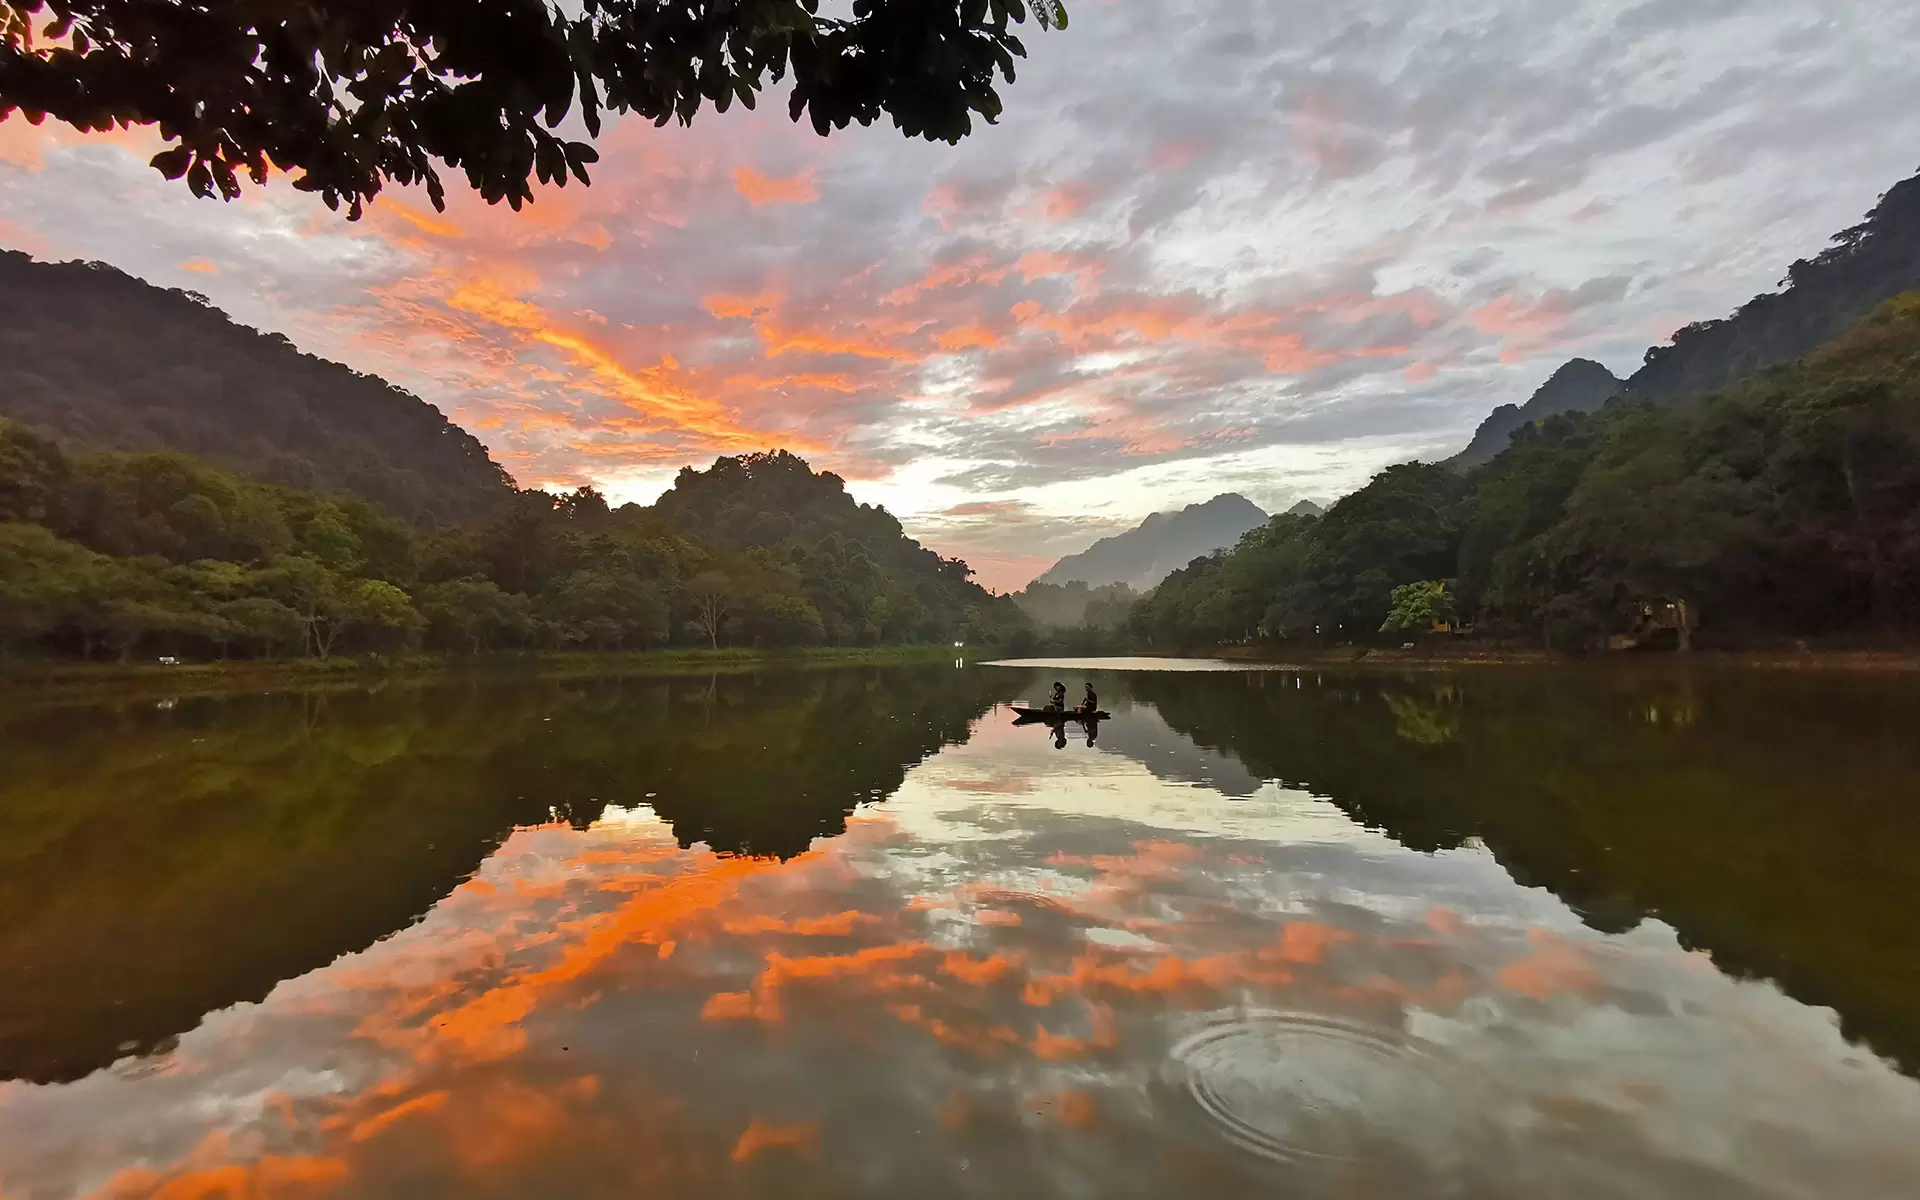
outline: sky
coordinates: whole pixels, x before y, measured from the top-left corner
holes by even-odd
[[[480,437],[523,486],[599,486],[615,501],[652,501],[681,467],[744,451],[788,447],[901,518],[909,534],[973,564],[989,587],[1016,589],[1056,559],[1161,511],[1236,490],[1270,510],[1339,497],[1391,463],[1453,454],[1492,407],[1523,400],[1568,357],[1593,357],[1623,376],[1681,324],[1725,315],[1863,215],[1889,186],[1920,169],[1920,6],[1898,0],[1069,0],[1070,29],[1022,31],[1030,55],[1003,94],[1006,115],[956,146],[906,140],[885,124],[819,137],[772,102],[663,129],[635,120],[609,126],[591,188],[545,189],[519,214],[452,189],[445,214],[417,193],[390,191],[354,224],[277,179],[231,203],[196,199],[145,165],[160,143],[145,130],[104,136],[0,122],[0,243],[48,259],[100,259],[157,284],[200,291],[236,319],[411,389]]]

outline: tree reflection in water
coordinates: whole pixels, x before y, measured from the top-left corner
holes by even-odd
[[[10,1198],[75,1195],[1273,1195],[1898,1195],[1920,1178],[1920,1086],[1843,1038],[1808,998],[1816,988],[1883,1052],[1912,1029],[1911,954],[1892,933],[1914,914],[1897,886],[1914,834],[1898,789],[1911,771],[1906,690],[1856,680],[1143,676],[1104,680],[1115,736],[1063,748],[987,709],[1024,689],[1020,674],[946,669],[405,689],[368,695],[11,712],[0,738],[23,772],[6,778],[4,1042],[15,1074],[73,1083],[0,1085],[0,1173]],[[1727,975],[1729,967],[1780,977],[1790,993]]]

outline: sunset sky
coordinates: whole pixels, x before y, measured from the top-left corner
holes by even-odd
[[[819,138],[773,103],[666,129],[628,120],[603,137],[593,187],[544,191],[520,214],[454,190],[444,215],[419,195],[391,194],[354,225],[277,180],[232,204],[195,200],[145,165],[158,141],[0,123],[0,244],[52,259],[101,259],[158,284],[200,290],[237,319],[412,389],[477,434],[523,485],[597,484],[615,500],[652,500],[681,465],[781,445],[845,476],[856,497],[886,504],[923,542],[970,560],[991,587],[1016,588],[1059,556],[1162,510],[1236,489],[1267,508],[1337,497],[1391,462],[1454,453],[1492,406],[1522,400],[1569,356],[1595,357],[1622,375],[1679,324],[1725,314],[1861,216],[1887,187],[1920,168],[1920,7],[1907,0],[1469,0],[1443,5],[1417,0],[1071,0],[1068,32],[1023,31],[1031,55],[1004,94],[1008,115],[956,147],[909,141],[883,126]]]

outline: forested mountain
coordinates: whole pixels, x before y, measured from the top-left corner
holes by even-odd
[[[1155,586],[1171,572],[1198,555],[1231,546],[1246,532],[1267,520],[1265,512],[1238,494],[1228,493],[1172,513],[1156,512],[1132,530],[1097,541],[1085,552],[1064,557],[1037,578],[1036,582],[1058,585],[1079,581],[1096,587],[1116,583],[1143,590]]]
[[[0,421],[0,657],[20,652],[89,658],[151,653],[256,657],[402,651],[421,646],[457,653],[526,648],[635,649],[669,644],[768,647],[944,641],[1015,643],[1028,623],[1014,604],[971,583],[965,562],[942,559],[906,537],[884,511],[853,503],[838,480],[785,453],[719,460],[709,472],[685,471],[657,510],[630,505],[614,510],[590,487],[559,496],[540,491],[511,492],[487,521],[438,531],[409,525],[365,501],[252,482],[173,453],[110,452],[74,457],[16,424]]]
[[[1482,465],[1506,449],[1514,433],[1523,427],[1567,411],[1593,411],[1623,389],[1624,383],[1602,365],[1587,359],[1574,359],[1564,365],[1523,405],[1501,405],[1482,422],[1466,449],[1447,461],[1447,465],[1463,468]]]
[[[1596,413],[1566,412],[1521,429],[1506,452],[1468,473],[1417,463],[1392,467],[1315,519],[1281,516],[1248,535],[1231,554],[1197,559],[1135,605],[1131,627],[1150,644],[1177,648],[1253,638],[1351,640],[1465,617],[1486,633],[1573,648],[1591,648],[1611,635],[1663,629],[1684,644],[1696,624],[1704,638],[1732,645],[1774,638],[1850,635],[1887,639],[1920,632],[1920,291],[1891,299],[1840,338],[1802,359],[1715,394],[1682,404],[1615,403]]]
[[[1669,344],[1648,349],[1642,367],[1622,384],[1597,364],[1577,359],[1563,366],[1525,406],[1499,406],[1478,429],[1470,446],[1449,462],[1460,467],[1479,466],[1504,449],[1515,430],[1560,412],[1596,410],[1616,393],[1659,405],[1701,396],[1807,354],[1837,336],[1889,298],[1920,288],[1920,175],[1898,183],[1884,195],[1862,223],[1835,235],[1830,246],[1812,259],[1793,263],[1779,291],[1757,296],[1727,318],[1694,323],[1677,331]]]
[[[479,518],[495,510],[511,495],[512,481],[475,438],[446,419],[437,408],[382,380],[300,352],[286,338],[240,326],[196,293],[154,287],[102,263],[39,263],[18,252],[0,250],[0,414],[50,435],[70,449],[176,450],[264,480],[327,494],[357,494],[412,522],[447,523]]]
[[[956,631],[983,642],[997,636],[988,626],[1019,617],[1010,600],[994,597],[971,581],[973,571],[963,560],[943,558],[911,538],[883,507],[855,502],[835,473],[814,473],[805,461],[784,450],[717,459],[706,472],[684,467],[651,511],[668,529],[715,552],[770,563],[801,581],[801,590],[825,622],[828,641],[849,642],[936,640]],[[980,619],[967,623],[968,610],[977,610]]]
[[[1637,398],[1663,403],[1700,396],[1809,353],[1840,334],[1891,297],[1920,288],[1920,175],[1892,187],[1860,224],[1835,235],[1830,246],[1812,259],[1793,262],[1779,292],[1758,295],[1726,319],[1695,323],[1678,330],[1669,345],[1649,349],[1643,366],[1627,380],[1627,390]]]

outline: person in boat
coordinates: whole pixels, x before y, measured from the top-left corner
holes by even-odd
[[[1090,715],[1099,712],[1098,696],[1091,683],[1087,681],[1082,702],[1078,711],[1084,714]]]
[[[1052,686],[1052,691],[1046,707],[1051,711],[1065,711],[1066,689],[1063,683],[1056,681]]]

